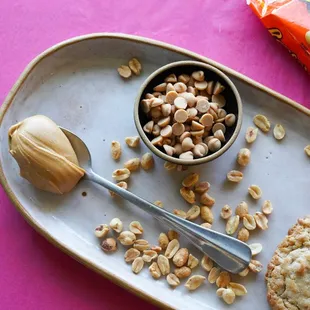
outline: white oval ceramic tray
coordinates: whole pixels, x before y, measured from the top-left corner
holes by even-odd
[[[246,284],[248,295],[238,299],[229,309],[268,309],[264,279],[266,266],[276,247],[286,234],[288,229],[296,220],[309,212],[310,193],[309,188],[310,162],[302,149],[310,142],[310,113],[307,109],[224,66],[186,50],[159,42],[133,36],[109,34],[95,34],[72,39],[54,46],[37,57],[25,70],[11,91],[2,107],[0,116],[1,162],[0,176],[3,186],[23,216],[36,230],[69,255],[118,284],[160,306],[179,309],[223,309],[227,306],[215,295],[216,287],[207,282],[195,292],[188,293],[183,285],[174,290],[170,289],[164,279],[156,281],[151,278],[147,267],[138,276],[131,273],[131,266],[125,264],[123,256],[125,250],[121,245],[117,252],[111,255],[103,253],[93,232],[96,224],[107,223],[114,217],[122,218],[126,227],[132,220],[139,220],[145,228],[145,238],[156,245],[158,233],[168,229],[135,207],[119,199],[112,199],[107,191],[83,180],[70,194],[58,196],[36,190],[20,177],[17,165],[8,152],[7,137],[8,128],[13,124],[33,114],[43,114],[53,119],[56,123],[73,131],[85,141],[92,153],[94,170],[110,180],[112,171],[129,158],[142,155],[147,149],[143,145],[137,150],[126,148],[124,141],[125,136],[137,135],[133,119],[133,106],[136,94],[143,80],[152,72],[161,66],[174,61],[193,59],[212,64],[226,73],[236,85],[241,95],[244,107],[244,118],[241,132],[236,142],[222,157],[208,164],[191,168],[185,172],[168,173],[163,167],[163,161],[156,158],[156,168],[150,172],[141,171],[133,173],[129,186],[130,190],[151,201],[162,200],[166,209],[180,208],[186,210],[188,206],[179,195],[180,181],[189,171],[199,171],[202,180],[211,182],[210,194],[217,199],[213,210],[215,217],[214,229],[224,232],[224,224],[219,217],[220,208],[227,203],[234,208],[242,200],[248,201],[252,213],[260,209],[263,200],[270,199],[274,206],[274,212],[269,218],[269,228],[266,232],[258,231],[251,235],[249,242],[262,242],[264,249],[257,257],[264,265],[264,270],[258,275],[251,275],[244,279],[235,276],[234,280]],[[251,147],[252,153],[251,163],[244,171],[245,178],[239,185],[231,186],[225,180],[227,172],[236,167],[235,158],[239,149],[246,146],[244,136],[246,128],[252,124],[252,117],[258,113],[266,114],[273,124],[282,123],[288,133],[283,141],[277,142],[272,135],[259,133],[257,140]],[[141,61],[143,68],[141,76],[123,80],[116,71],[119,65],[126,63],[133,55]],[[115,139],[122,142],[123,154],[119,163],[115,163],[110,156],[110,142]],[[263,198],[256,203],[247,196],[247,187],[251,184],[259,184],[263,191]],[[201,254],[189,246],[191,252],[200,258]],[[186,240],[181,239],[181,245],[187,246]],[[199,267],[194,273],[204,273]],[[88,196],[81,197],[84,190]]]

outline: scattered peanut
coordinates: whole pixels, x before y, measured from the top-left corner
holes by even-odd
[[[150,250],[145,250],[143,251],[143,255],[142,257],[143,261],[149,263],[156,258],[157,258],[158,254],[156,251]]]
[[[185,200],[189,203],[192,204],[194,204],[196,200],[195,195],[195,194],[191,189],[184,187],[183,186],[180,190],[180,193],[181,195],[184,199]]]
[[[243,166],[247,166],[249,164],[250,160],[251,154],[250,150],[246,148],[241,148],[237,156],[237,161],[239,165]]]
[[[173,257],[179,249],[180,245],[178,240],[176,239],[174,239],[170,241],[167,247],[165,252],[165,256],[169,259],[173,258]]]
[[[169,230],[167,233],[167,234],[169,241],[172,241],[174,239],[179,239],[179,233],[173,230]]]
[[[259,186],[255,185],[251,185],[248,189],[248,192],[252,198],[256,200],[260,198],[261,198],[262,194],[262,191]]]
[[[221,271],[223,272],[220,272],[219,276],[216,280],[216,284],[219,288],[223,288],[227,287],[231,280],[230,274],[226,271]]]
[[[155,279],[159,279],[161,277],[161,273],[159,268],[157,262],[153,262],[150,266],[149,269],[151,276]]]
[[[138,60],[137,58],[132,58],[129,62],[129,66],[132,71],[135,75],[140,75],[142,68],[141,64]]]
[[[230,235],[234,234],[235,233],[237,229],[239,224],[240,219],[241,218],[237,215],[230,217],[227,222],[226,225],[226,233]]]
[[[230,304],[232,304],[234,302],[235,298],[235,294],[233,290],[229,288],[223,291],[222,297],[225,302],[225,303]]]
[[[122,182],[118,182],[116,185],[122,188],[127,190],[128,186],[128,184],[124,181],[120,181]],[[115,192],[111,191],[109,191],[110,194],[113,198],[117,196],[117,194]]]
[[[194,205],[187,211],[186,215],[186,219],[189,220],[195,220],[199,217],[200,213],[200,207],[196,205]]]
[[[212,228],[212,224],[211,224],[207,222],[203,223],[199,225],[205,228],[210,229]]]
[[[249,268],[247,268],[245,269],[239,273],[239,277],[240,276],[244,277],[248,275],[249,271]]]
[[[242,227],[239,231],[237,237],[237,239],[241,241],[246,242],[248,241],[250,235],[248,230],[244,227]]]
[[[284,127],[280,124],[276,124],[273,131],[273,134],[276,140],[282,140],[285,136],[285,131]]]
[[[149,249],[150,247],[149,242],[147,240],[143,239],[138,239],[134,241],[133,247],[138,250],[140,251],[144,251]],[[132,232],[131,234],[133,234],[135,236]]]
[[[254,117],[253,121],[256,126],[264,132],[268,132],[269,131],[271,126],[269,120],[263,115],[259,114]]]
[[[227,179],[232,182],[237,183],[241,182],[241,181],[243,178],[243,173],[241,171],[235,170],[233,170],[227,173]]]
[[[187,266],[192,269],[199,265],[199,261],[196,257],[191,254],[190,253],[188,258],[187,265]]]
[[[114,160],[118,160],[121,156],[121,154],[122,152],[120,143],[117,141],[112,141],[111,144],[111,153],[112,157]]]
[[[132,73],[130,68],[126,65],[121,65],[117,70],[120,76],[126,79],[130,77],[131,77]]]
[[[201,261],[201,266],[204,270],[208,272],[212,269],[213,265],[213,263],[212,259],[205,255],[204,255]]]
[[[257,273],[261,272],[263,267],[263,266],[259,261],[255,260],[251,260],[250,265],[249,263],[249,268],[252,272]]]
[[[167,275],[166,279],[169,285],[174,288],[180,285],[180,281],[178,277],[175,274],[171,273]]]
[[[261,244],[259,243],[252,243],[254,244],[250,244],[249,246],[251,250],[252,254],[252,256],[254,256],[258,254],[262,251],[263,248]]]
[[[252,143],[256,140],[258,133],[258,128],[251,127],[247,127],[249,128],[247,129],[245,138],[247,143]]]
[[[143,261],[142,257],[138,257],[136,258],[135,258],[132,264],[132,271],[136,274],[138,274],[142,269],[144,265],[144,261]]]
[[[138,158],[133,158],[129,160],[124,163],[124,168],[126,168],[131,172],[138,170],[140,166],[140,159]]]
[[[149,169],[153,168],[154,164],[154,160],[152,154],[148,153],[146,153],[142,156],[141,161],[141,167],[145,170],[151,170]]]
[[[176,253],[173,258],[173,262],[176,267],[180,267],[184,266],[187,262],[189,254],[188,250],[185,248],[180,248]]]
[[[231,217],[232,213],[232,211],[229,205],[225,205],[221,210],[220,216],[224,219],[226,220],[227,219]]]
[[[196,183],[194,187],[194,192],[201,195],[202,194],[208,191],[210,187],[210,183],[208,182],[199,182],[201,183]]]
[[[164,233],[160,233],[158,240],[158,243],[160,247],[164,250],[167,248],[169,241],[168,236]]]
[[[110,223],[110,228],[114,230],[115,232],[120,233],[123,229],[123,225],[122,221],[118,218],[113,218]]]
[[[209,207],[205,206],[201,206],[200,209],[200,214],[202,219],[207,222],[211,224],[213,223],[214,217],[212,211]]]
[[[310,145],[307,145],[304,149],[304,150],[306,154],[306,155],[310,157]]]
[[[131,248],[126,251],[124,256],[125,262],[130,263],[128,262],[133,262],[136,258],[140,256],[140,251],[136,249],[132,248]]]
[[[257,227],[263,230],[266,230],[268,227],[268,220],[266,216],[262,213],[260,212],[256,212],[254,216],[254,217]]]
[[[129,225],[129,230],[136,235],[138,235],[142,234],[144,230],[143,229],[142,224],[141,226],[140,222],[136,221],[132,221]]]
[[[136,235],[129,231],[123,231],[123,233],[122,231],[117,239],[119,240],[122,245],[126,245],[125,246],[134,244],[134,243],[136,240]]]
[[[176,268],[174,271],[175,275],[180,279],[187,278],[191,273],[191,269],[188,267],[184,266],[180,268]]]
[[[215,283],[219,276],[221,272],[221,270],[219,268],[215,267],[213,267],[210,271],[209,276],[208,274],[208,279],[209,283],[213,284],[214,283]]]
[[[102,224],[98,225],[95,229],[95,236],[99,238],[103,238],[106,237],[109,232],[109,226],[105,224]]]
[[[238,214],[241,220],[247,213],[248,215],[248,205],[245,201],[241,201],[243,202],[240,202],[236,208],[235,213],[237,216]]]
[[[256,226],[256,222],[254,217],[252,216],[254,215],[246,214],[243,218],[243,224],[246,229],[251,230],[255,230]]]
[[[164,164],[164,168],[168,171],[175,170],[177,166],[176,164],[169,162],[166,161]]]
[[[206,277],[199,275],[194,275],[190,277],[185,284],[185,287],[190,291],[196,290],[197,288],[201,286],[204,281],[205,281]]]
[[[152,246],[150,246],[150,250],[154,251],[158,253],[159,253],[163,250],[160,246],[154,245]]]
[[[204,205],[208,207],[212,207],[215,203],[215,199],[212,197],[206,192],[204,192],[200,197],[200,202]]]
[[[170,273],[170,266],[169,261],[167,257],[163,255],[159,255],[157,261],[157,263],[162,275],[166,275]]]
[[[262,211],[265,215],[270,215],[272,213],[273,209],[272,204],[270,200],[266,200],[263,202]]]
[[[245,287],[241,284],[233,282],[230,282],[228,286],[228,288],[232,290],[235,294],[237,296],[243,296],[247,294],[247,291]]]
[[[218,297],[222,297],[224,292],[226,289],[224,288],[218,288],[216,292],[216,293]]]
[[[137,136],[133,136],[135,137],[126,137],[125,140],[126,143],[129,147],[134,148],[138,147],[140,143],[140,138]]]
[[[195,185],[199,180],[199,174],[195,173],[192,173],[190,174],[186,177],[183,179],[182,184],[185,187],[191,187]]]
[[[113,252],[117,250],[117,244],[115,239],[113,238],[108,238],[102,241],[104,242],[101,243],[101,247],[103,251],[108,252]]]
[[[122,168],[124,169],[117,169],[112,173],[112,177],[117,181],[123,181],[129,178],[130,176],[130,171],[126,168]]]
[[[185,211],[178,209],[174,209],[173,212],[175,215],[184,219],[186,218],[187,214]]]
[[[156,200],[155,202],[154,200],[154,205],[159,206],[157,207],[163,208],[163,204],[162,201],[158,200]]]

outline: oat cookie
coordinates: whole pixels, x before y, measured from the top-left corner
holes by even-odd
[[[299,220],[288,232],[288,234],[276,250],[268,266],[266,275],[267,287],[267,298],[272,308],[278,310],[286,309],[303,310],[310,310],[310,223],[310,214],[304,218]]]

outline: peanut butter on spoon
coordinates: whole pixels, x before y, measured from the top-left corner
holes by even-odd
[[[41,115],[35,115],[24,120],[14,125],[10,128],[8,133],[9,137],[9,146],[10,152],[17,162],[20,168],[20,175],[31,183],[36,187],[42,190],[58,194],[63,194],[72,190],[83,176],[85,172],[79,165],[77,157],[68,139],[62,131],[53,121],[46,117]]]

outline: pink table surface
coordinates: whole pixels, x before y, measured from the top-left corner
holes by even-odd
[[[127,0],[119,1],[105,0],[55,0],[51,1],[39,0],[1,0],[0,5],[0,102],[2,102],[23,69],[32,58],[53,44],[71,37],[94,32],[119,32],[139,35],[168,42],[194,51],[224,64],[266,85],[310,108],[309,77],[284,49],[271,38],[244,1],[214,1],[200,0],[184,1]],[[84,267],[51,245],[28,225],[19,214],[0,186],[0,309],[80,309],[155,309],[155,307],[122,289]]]

